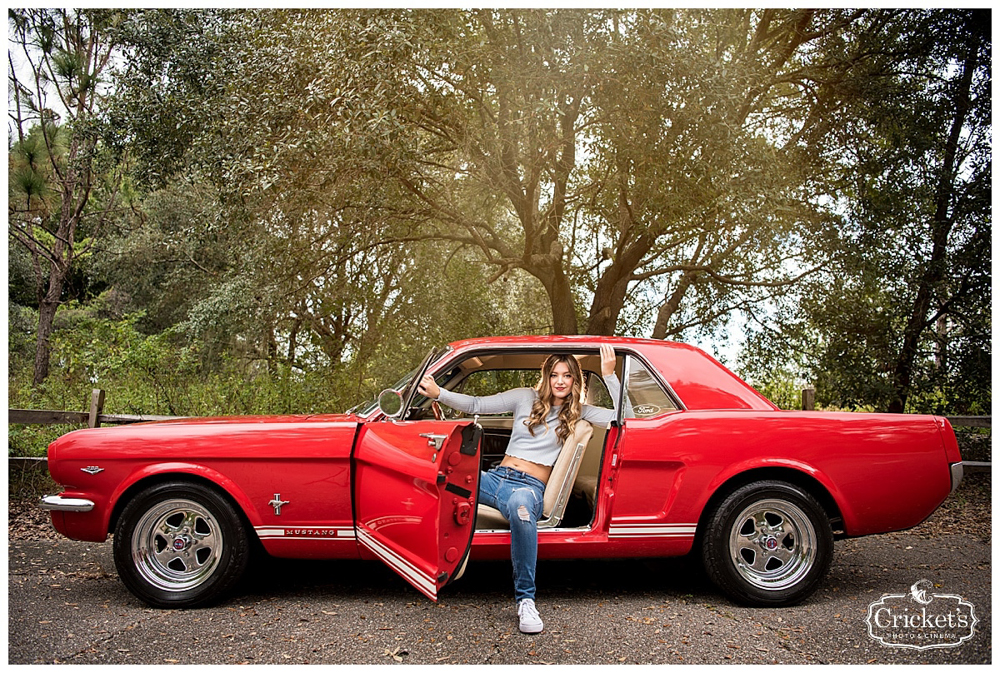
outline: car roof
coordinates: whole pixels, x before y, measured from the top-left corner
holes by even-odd
[[[586,346],[604,343],[637,346],[647,345],[658,347],[666,347],[695,350],[700,350],[688,344],[663,340],[642,338],[594,335],[519,335],[517,336],[498,336],[473,338],[456,341],[450,344],[455,350],[478,346],[495,346],[518,345]]]
[[[675,392],[688,410],[735,409],[776,410],[776,406],[714,358],[697,347],[682,343],[662,340],[625,337],[582,335],[527,335],[489,337],[461,340],[449,344],[456,351],[468,351],[483,348],[523,347],[562,348],[586,347],[593,348],[603,343],[630,348],[638,352],[656,368]]]

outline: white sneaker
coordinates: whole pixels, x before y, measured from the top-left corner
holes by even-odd
[[[521,632],[532,634],[541,632],[543,629],[543,623],[532,599],[523,599],[518,603],[517,610],[520,623],[519,628]]]

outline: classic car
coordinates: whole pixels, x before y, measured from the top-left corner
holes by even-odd
[[[539,522],[539,558],[665,557],[698,553],[713,583],[735,602],[777,607],[802,601],[816,589],[830,565],[836,539],[906,529],[926,520],[962,479],[961,455],[950,422],[938,416],[782,411],[713,358],[693,346],[657,340],[580,336],[473,338],[430,352],[419,367],[377,399],[344,414],[184,419],[71,432],[50,444],[48,470],[65,491],[42,499],[58,532],[75,540],[103,541],[113,533],[113,554],[121,579],[138,598],[156,607],[192,607],[212,601],[231,589],[244,571],[253,547],[277,557],[321,559],[380,559],[431,600],[461,574],[468,560],[510,558],[510,532],[503,515],[477,503],[479,472],[501,461],[513,422],[510,415],[468,417],[420,395],[416,385],[426,371],[444,388],[479,395],[537,383],[541,361],[552,352],[572,353],[582,365],[587,403],[621,410],[607,428],[581,423],[566,441],[546,487],[544,519]],[[622,398],[615,406],[600,374],[600,344],[613,345]]]

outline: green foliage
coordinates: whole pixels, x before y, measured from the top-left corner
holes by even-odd
[[[852,150],[842,154],[840,208],[845,212],[844,225],[828,243],[832,263],[789,293],[782,307],[758,318],[766,327],[747,341],[762,353],[757,362],[744,362],[748,369],[762,373],[784,358],[797,360],[805,379],[815,383],[819,403],[841,407],[958,414],[989,412],[991,396],[991,235],[989,81],[988,15],[977,11],[911,11],[888,14],[878,24],[883,34],[866,37],[881,46],[881,55],[871,67],[882,74],[876,80],[869,69],[850,82],[855,94],[830,136]]]
[[[23,122],[9,152],[9,403],[15,407],[85,409],[93,386],[106,389],[109,412],[190,415],[339,411],[375,395],[437,345],[481,335],[580,331],[721,341],[732,315],[743,313],[749,325],[738,369],[782,408],[799,408],[802,386],[814,385],[821,408],[882,409],[905,396],[907,411],[988,412],[991,392],[990,75],[981,14],[966,10],[649,9],[429,10],[152,10],[13,10],[11,31],[46,61],[72,118],[39,120],[43,93],[11,81],[12,96]],[[52,337],[52,376],[31,387],[36,324],[58,306]],[[10,446],[37,452],[54,429],[11,428]],[[118,49],[107,70],[78,47],[93,36]],[[82,216],[70,231],[61,215],[66,197]]]
[[[798,410],[802,408],[802,391],[804,387],[803,382],[795,379],[786,372],[780,372],[770,378],[765,382],[757,386],[757,390],[781,409],[788,410]]]
[[[367,330],[352,334],[338,360],[327,358],[319,334],[300,342],[295,365],[247,341],[237,329],[229,342],[214,342],[219,330],[207,331],[202,327],[217,319],[225,322],[234,304],[197,304],[190,319],[148,335],[140,329],[147,319],[142,312],[127,312],[134,302],[113,290],[88,303],[70,302],[58,310],[52,342],[52,373],[41,388],[30,387],[30,352],[10,362],[9,401],[11,408],[87,409],[93,387],[107,390],[106,413],[206,416],[256,414],[336,413],[369,399],[415,365],[429,349],[457,339],[490,334],[518,334],[544,318],[544,311],[522,314],[512,298],[538,291],[512,278],[486,287],[479,264],[458,254],[443,266],[440,249],[415,245],[401,262],[405,267],[389,301],[368,307],[362,315],[372,317]],[[35,455],[64,430],[14,425],[8,441],[12,454]],[[9,321],[10,331],[29,327],[14,319]],[[240,291],[233,289],[225,295],[238,304]],[[408,293],[408,283],[420,288],[419,297]],[[352,288],[358,303],[367,298]]]
[[[246,235],[255,236],[261,225],[291,229],[279,238],[302,259],[294,228],[306,226],[309,241],[340,246],[332,227],[349,229],[353,237],[388,244],[407,238],[446,240],[466,244],[499,275],[521,268],[546,288],[552,331],[646,331],[668,288],[691,267],[698,276],[682,306],[656,316],[658,337],[704,324],[714,329],[733,309],[767,295],[761,288],[794,280],[783,264],[812,264],[807,239],[820,235],[834,219],[816,196],[819,152],[812,149],[822,111],[840,99],[829,83],[862,56],[847,48],[832,56],[826,46],[857,19],[848,11],[725,10],[643,11],[523,10],[382,10],[207,12],[145,11],[131,16],[128,66],[121,76],[120,124],[135,136],[140,173],[166,165],[194,174],[218,190],[223,204],[234,209],[227,227],[247,227]],[[647,310],[621,312],[643,290],[661,295]]]
[[[64,129],[53,124],[45,125],[33,125],[23,138],[12,145],[9,158],[9,208],[15,213],[22,213],[26,216],[32,216],[44,226],[53,226],[47,219],[59,209],[60,197],[53,173],[55,167],[66,168],[64,161],[67,135]]]
[[[18,66],[10,59],[9,83],[11,120],[8,169],[8,228],[10,239],[25,247],[31,258],[38,314],[33,383],[40,386],[48,375],[51,355],[49,337],[57,307],[67,296],[80,296],[75,285],[80,278],[81,262],[86,260],[115,211],[123,167],[111,161],[101,136],[104,94],[103,79],[113,60],[117,26],[123,17],[117,10],[11,9],[8,15],[11,47],[18,51]]]
[[[199,346],[173,330],[145,336],[136,329],[141,313],[118,318],[101,317],[104,298],[87,307],[73,302],[60,310],[53,339],[52,373],[41,387],[32,387],[30,364],[12,357],[8,383],[10,408],[42,408],[84,411],[89,408],[92,388],[103,388],[106,392],[105,413],[199,416],[262,414],[329,413],[342,411],[356,401],[340,392],[345,386],[323,372],[301,373],[280,364],[269,370],[228,356],[213,370],[200,365]],[[47,444],[68,429],[62,426],[14,426],[9,429],[9,455],[42,455]]]

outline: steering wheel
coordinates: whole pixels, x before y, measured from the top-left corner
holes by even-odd
[[[439,421],[443,420],[443,413],[441,409],[440,405],[438,401],[434,400],[431,405],[435,420]]]

